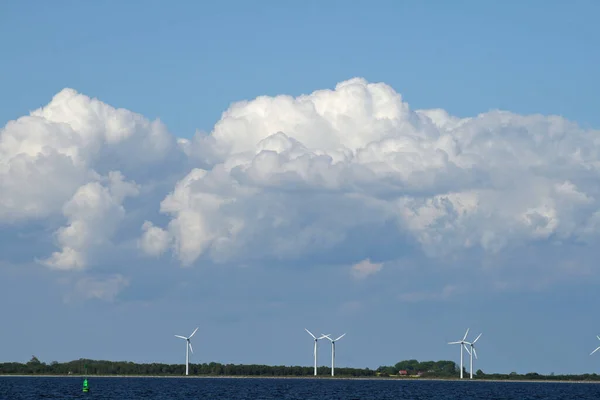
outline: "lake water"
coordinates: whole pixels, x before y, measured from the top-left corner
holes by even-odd
[[[89,379],[90,393],[82,393],[82,377],[0,377],[0,400],[38,399],[84,399],[127,400],[146,399],[165,400],[169,399],[236,400],[381,400],[403,399],[420,400],[432,399],[443,400],[466,399],[522,400],[535,399],[600,399],[600,384],[562,383],[483,382],[473,381],[410,381],[388,380],[298,379],[194,378],[129,378],[93,377]]]

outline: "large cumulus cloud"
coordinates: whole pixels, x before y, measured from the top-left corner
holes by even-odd
[[[57,94],[48,105],[8,124],[0,132],[0,225],[14,230],[31,221],[47,221],[56,250],[37,259],[44,265],[59,270],[87,270],[102,262],[103,252],[120,250],[114,241],[130,241],[148,258],[170,254],[186,267],[205,260],[218,263],[291,262],[302,265],[308,258],[351,266],[369,258],[376,266],[400,256],[409,248],[435,260],[469,251],[492,255],[531,244],[548,243],[559,246],[569,242],[594,247],[600,227],[598,131],[584,129],[558,116],[531,115],[524,116],[502,111],[492,111],[469,118],[453,117],[443,110],[414,110],[388,85],[358,78],[339,83],[333,90],[322,90],[295,98],[290,96],[262,97],[232,104],[209,134],[198,134],[190,140],[174,138],[162,123],[66,89]]]
[[[598,172],[597,131],[586,131],[558,116],[522,116],[495,110],[472,118],[456,118],[441,110],[411,110],[398,93],[385,84],[371,84],[360,78],[339,83],[334,90],[324,90],[296,98],[287,96],[263,97],[231,105],[209,136],[198,137],[186,144],[188,155],[215,161],[209,169],[196,169],[189,173],[161,203],[161,211],[173,219],[163,230],[146,222],[143,242],[149,243],[151,237],[162,236],[161,247],[142,246],[150,253],[171,248],[183,263],[190,264],[205,254],[215,260],[251,259],[257,257],[298,258],[332,249],[339,251],[362,231],[366,242],[389,234],[388,223],[394,223],[398,241],[411,241],[433,258],[473,247],[492,253],[530,241],[559,240],[595,241],[598,204]]]
[[[146,185],[152,182],[147,171],[162,165],[161,170],[178,152],[176,141],[160,121],[150,121],[140,115],[124,109],[117,109],[69,89],[65,89],[54,97],[48,105],[14,121],[9,121],[0,132],[0,222],[5,228],[18,232],[20,227],[32,221],[45,221],[56,230],[50,235],[58,250],[37,260],[48,267],[63,270],[82,270],[94,264],[88,254],[109,243],[127,213],[123,205],[126,198],[138,196],[140,187],[132,178],[142,179]],[[31,248],[32,258],[36,251]]]

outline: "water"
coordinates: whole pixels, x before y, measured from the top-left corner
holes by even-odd
[[[491,399],[498,400],[561,399],[600,399],[600,384],[560,383],[543,383],[456,381],[449,382],[437,381],[361,380],[326,379],[320,380],[308,379],[180,378],[141,378],[93,377],[89,379],[91,392],[82,393],[82,377],[0,377],[0,400],[41,399],[55,400],[76,399],[130,400],[144,399],[163,400],[193,399],[214,400],[386,400],[396,399],[417,400]]]

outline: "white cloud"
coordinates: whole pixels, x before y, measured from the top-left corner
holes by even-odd
[[[107,188],[98,182],[92,182],[80,187],[74,195],[63,207],[63,212],[69,222],[68,226],[60,228],[56,233],[59,245],[63,248],[61,252],[54,252],[51,257],[42,262],[52,268],[65,270],[72,269],[82,269],[87,266],[86,252],[90,249],[104,244],[115,232],[125,215],[125,210],[121,204],[126,196],[136,196],[139,192],[136,184],[123,181],[123,176],[118,172],[109,173]]]
[[[351,268],[351,272],[353,276],[357,279],[363,279],[369,276],[381,271],[383,263],[373,263],[368,259],[366,259],[354,265]]]
[[[140,175],[153,165],[166,161],[176,149],[175,140],[160,121],[151,122],[140,115],[123,109],[116,109],[99,101],[77,93],[71,89],[65,89],[54,97],[47,106],[34,111],[29,115],[7,123],[0,131],[0,219],[0,223],[45,218],[61,212],[62,207],[80,187],[113,170],[117,170],[127,176]]]
[[[119,293],[130,284],[129,280],[120,274],[113,274],[106,277],[84,277],[77,280],[73,286],[72,292],[65,296],[64,300],[68,302],[81,299],[94,299],[106,301],[114,301]]]
[[[145,221],[142,226],[143,234],[139,242],[139,247],[146,253],[152,256],[160,256],[167,250],[170,244],[170,235],[164,230],[155,226],[149,221]]]
[[[369,235],[380,235],[383,222],[394,220],[399,234],[411,237],[432,257],[477,247],[492,253],[521,243],[555,238],[579,240],[590,239],[590,219],[597,210],[598,186],[593,180],[598,174],[597,131],[586,131],[560,117],[535,115],[523,116],[497,110],[464,120],[450,116],[443,110],[411,110],[389,86],[354,79],[339,84],[335,90],[324,90],[296,98],[281,96],[237,103],[224,113],[211,135],[198,138],[188,145],[195,151],[219,160],[210,170],[192,171],[162,203],[161,210],[173,217],[168,230],[173,237],[175,253],[187,264],[206,254],[214,258],[233,258],[260,254],[282,258],[294,258],[342,245],[350,231],[369,228]]]
[[[0,223],[17,230],[31,222],[43,222],[43,228],[55,233],[54,239],[60,250],[40,257],[46,266],[62,270],[93,268],[107,257],[105,249],[116,251],[130,241],[150,257],[171,252],[184,266],[202,261],[248,263],[281,260],[302,264],[308,258],[345,265],[372,258],[374,250],[386,242],[384,261],[400,256],[406,247],[416,248],[432,258],[441,258],[474,250],[490,255],[538,243],[596,245],[600,226],[599,131],[586,130],[560,117],[537,115],[522,116],[503,111],[492,111],[468,118],[457,118],[440,109],[414,111],[390,86],[357,78],[339,83],[334,90],[322,90],[295,98],[288,96],[264,97],[232,104],[209,134],[199,134],[191,140],[172,137],[162,123],[66,89],[57,94],[48,105],[4,126],[0,131]],[[165,191],[175,175],[177,182]]]

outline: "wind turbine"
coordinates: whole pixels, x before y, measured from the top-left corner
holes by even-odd
[[[191,351],[193,355],[193,349],[190,340],[194,335],[198,329],[198,326],[192,333],[189,337],[182,336],[178,335],[174,335],[177,337],[186,340],[186,376],[189,375],[189,351]]]
[[[477,355],[476,350],[474,345],[481,336],[482,334],[481,332],[472,343],[467,342],[466,341],[464,345],[466,350],[470,356],[470,379],[473,379],[473,354],[477,360]],[[466,347],[468,343],[469,347]]]
[[[465,341],[469,331],[469,328],[468,328],[462,340],[453,342],[449,342],[448,344],[460,344],[460,379],[463,379],[463,345],[464,347],[466,343],[469,343]]]
[[[594,354],[596,351],[600,350],[600,345],[599,347],[594,350],[594,351],[590,353],[590,355]],[[598,340],[600,340],[600,336],[597,335]]]
[[[313,337],[314,341],[314,376],[317,376],[317,344],[318,340],[322,339],[326,336],[323,335],[318,338],[311,332],[307,329],[305,328],[306,331]]]
[[[330,334],[324,335],[326,334],[322,334],[322,337],[324,337],[331,341],[332,347],[332,358],[331,371],[331,375],[334,376],[335,358],[335,342],[336,342],[346,335],[346,333],[342,334],[342,335],[335,339],[331,339]]]

